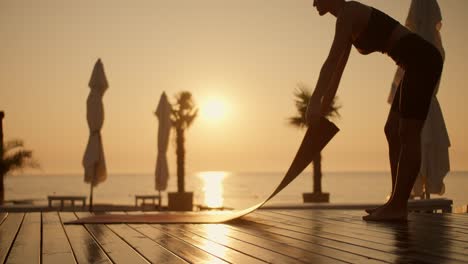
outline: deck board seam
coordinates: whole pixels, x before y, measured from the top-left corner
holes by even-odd
[[[235,251],[246,256],[254,258],[263,262],[267,263],[267,262],[259,258],[238,250],[234,248],[224,245],[216,241],[207,238],[195,233],[185,229],[178,228],[178,230],[185,231],[196,235],[201,238],[215,243],[223,247],[225,247]],[[150,226],[159,230],[164,233],[182,241],[195,247],[207,253],[223,260],[224,261],[231,263],[229,260],[220,258],[221,257],[216,256],[202,248],[194,244],[188,242],[183,239],[179,238],[179,237],[157,227],[153,225],[150,225]]]
[[[188,263],[193,263],[193,262],[183,256],[180,255],[175,252],[174,252],[157,241],[151,237],[148,236],[132,226],[133,225],[128,225],[137,232],[148,238],[156,243],[169,252],[173,254],[179,258],[187,262]],[[153,228],[150,224],[142,224],[144,225]],[[192,245],[188,243],[187,243],[187,244]],[[183,242],[185,243],[187,242]]]
[[[170,254],[183,262],[187,262],[187,261],[165,247],[140,232],[132,227],[131,226],[130,224],[123,224],[127,227],[133,231],[141,235],[142,235],[149,240],[154,243],[162,250],[164,250],[165,253]],[[119,235],[112,227],[109,227],[109,229],[113,230],[116,234],[124,240],[126,239],[124,237]],[[131,247],[133,248],[137,251],[140,251],[135,247]],[[152,263],[154,263],[149,259],[147,260]],[[139,254],[143,255],[143,251]],[[130,241],[127,241],[127,243],[130,243]]]
[[[465,238],[465,240],[459,239],[458,236],[462,236],[467,237],[467,236],[468,235],[463,232],[459,232],[448,226],[444,225],[439,225],[438,223],[432,222],[432,224],[434,224],[436,229],[440,229],[446,230],[444,231],[448,233],[444,236],[447,240],[451,240],[456,241],[462,243],[466,243],[468,242]],[[413,226],[413,227],[420,230],[426,228],[423,226],[417,225]],[[354,221],[352,222],[346,222],[353,225],[359,225]],[[451,236],[454,234],[458,235],[457,236],[457,237]],[[387,232],[385,233],[393,234],[393,232]],[[374,229],[377,226],[373,226]],[[382,232],[384,231],[380,231],[378,232]]]
[[[106,251],[103,247],[99,242],[92,232],[90,231],[86,224],[81,225],[83,226],[88,233],[90,235],[101,250],[107,257],[112,263],[116,263]],[[75,213],[77,212],[73,212],[77,219],[81,218]]]
[[[267,232],[273,234],[277,236],[284,237],[285,239],[289,239],[298,241],[298,242],[310,245],[326,248],[329,250],[333,251],[337,251],[346,255],[347,254],[351,255],[370,260],[372,260],[380,262],[384,262],[388,263],[388,262],[362,255],[351,252],[346,251],[318,243],[310,241],[300,239],[285,234],[277,233],[273,231],[268,230],[264,230],[264,232]],[[286,245],[303,250],[315,254],[327,257],[341,261],[345,262],[349,262],[344,260],[335,258],[325,254],[321,254],[313,251],[307,250],[297,246],[289,244]],[[254,234],[250,233],[254,231],[246,231],[251,229],[248,228],[243,225],[239,226],[241,227],[235,226],[237,227],[231,226],[230,227],[230,228],[240,232],[253,235]],[[260,223],[247,220],[246,221],[252,222],[258,224],[262,224]]]
[[[78,263],[78,259],[76,255],[75,251],[72,246],[72,244],[70,240],[69,236],[65,229],[61,216],[59,213],[60,212],[56,212],[58,216],[62,229],[67,239],[68,243],[68,245],[72,253],[73,257],[75,261],[75,263]],[[41,244],[41,251],[42,249],[42,242]],[[41,220],[42,222],[42,219]]]
[[[42,264],[43,264],[43,259],[42,255],[43,251],[43,212],[40,212],[40,253],[39,255],[40,259],[39,263]]]
[[[279,242],[273,239],[263,238],[261,239],[263,239],[283,244],[286,246],[290,247],[303,251],[305,251],[311,254],[320,256],[343,262],[344,262],[351,263],[349,262],[335,258],[329,255],[317,253],[318,252],[308,251],[304,249],[287,243]],[[226,224],[225,225],[225,226],[237,232],[243,233],[249,235],[256,236],[254,235],[249,233],[239,228],[236,228],[230,225]],[[277,236],[281,236],[286,237],[288,236],[280,235],[282,234],[277,234]],[[294,238],[293,238],[291,239],[296,239]]]
[[[149,226],[162,232],[167,235],[172,237],[184,243],[194,247],[216,258],[220,259],[225,262],[230,263],[232,262],[217,256],[209,252],[204,249],[200,248],[197,246],[182,239],[177,236],[174,235],[155,226],[157,225],[154,224],[149,224]],[[240,252],[244,254],[246,253]],[[209,240],[208,238],[207,240]]]
[[[383,262],[387,262],[385,261],[380,259],[372,258],[368,256],[364,255],[362,255],[352,252],[325,245],[323,245],[319,243],[315,243],[307,240],[299,239],[295,237],[289,236],[284,234],[280,234],[269,231],[265,231],[267,232],[288,238],[288,239],[292,239],[300,241],[308,244],[322,246],[320,247],[325,247],[330,249],[335,250],[346,253],[346,254],[350,254],[375,260]],[[311,251],[306,251],[317,255],[323,256],[340,261],[344,261],[343,260],[332,257],[332,256]],[[236,227],[230,227],[232,226],[228,227],[231,228],[235,230],[243,233],[250,234],[250,233],[246,231],[241,228],[237,229]],[[293,247],[302,250],[305,250],[301,248],[293,245],[285,244],[289,247]],[[294,232],[295,231],[291,230],[285,229],[285,230]],[[277,228],[281,229],[281,228],[274,226],[272,227]],[[260,224],[262,223],[255,222],[255,223]]]
[[[3,212],[5,213],[1,213],[3,214],[0,221],[0,225],[3,224],[3,223],[6,219],[8,216],[8,212]]]
[[[125,238],[121,236],[106,224],[105,226],[118,237],[122,240],[132,249],[139,255],[149,263],[152,263],[151,260],[150,260],[141,253],[140,252],[140,251],[128,242]]]
[[[334,232],[328,231],[321,231],[321,232],[335,236],[342,236],[346,238],[355,239],[360,240],[364,242],[368,242],[375,243],[381,245],[389,245],[386,243],[382,242],[378,242],[361,238],[362,237],[351,236],[351,234],[346,234],[346,235]],[[308,228],[303,226],[299,223],[292,221],[294,220],[285,219],[285,221],[289,224],[293,225],[299,228],[302,228],[308,230]],[[324,224],[328,224],[330,223],[322,222],[318,219],[314,220],[310,219],[300,218],[306,221],[310,221],[312,223],[316,223],[317,221]],[[334,223],[332,224],[334,228],[344,229],[344,227]],[[391,239],[381,237],[371,236],[372,237],[376,239],[385,240],[389,240]],[[270,215],[266,214],[258,213],[267,217]],[[288,217],[293,217],[295,216],[286,215],[282,214],[285,216]],[[276,221],[276,222],[281,223],[281,222]]]
[[[297,240],[311,245],[315,245],[342,252],[345,254],[349,254],[364,258],[371,260],[388,263],[393,263],[388,261],[369,256],[342,249],[338,247],[327,245],[322,244],[318,242],[313,242],[311,241],[298,238],[284,234],[278,233],[271,231],[266,231],[277,235],[278,235]],[[303,234],[313,236],[313,235],[307,233],[303,233],[288,229],[256,222],[254,222],[254,223],[263,225],[277,229],[286,230],[284,231],[291,232],[299,233]],[[325,240],[329,240],[331,239],[327,239]],[[355,246],[358,247],[360,246]]]
[[[127,226],[136,232],[141,234],[145,236],[147,238],[154,242],[169,253],[182,260],[183,261],[190,263],[190,262],[178,255],[174,252],[165,247],[144,234],[140,232],[136,229],[131,226],[130,224],[126,224],[126,226]],[[127,211],[122,211],[126,214],[129,214],[129,212]]]
[[[461,233],[465,235],[468,235],[468,226],[460,225],[456,224],[456,223],[452,225],[449,223],[445,223],[441,218],[444,214],[437,213],[430,216],[432,214],[422,213],[410,213],[408,218],[415,218],[426,223],[437,224],[441,226],[447,227],[449,228],[453,231]],[[349,212],[345,212],[345,214],[351,216],[355,217],[356,215]]]
[[[261,248],[261,249],[269,251],[286,257],[289,258],[293,259],[297,261],[303,262],[303,261],[299,259],[292,256],[281,253],[259,245],[234,237],[233,237],[229,235],[225,235],[232,239],[251,245]],[[206,235],[200,234],[196,232],[189,229],[188,231],[196,235],[213,242],[217,243],[221,245],[232,249],[240,252],[251,257],[253,257],[257,259],[259,259],[259,258],[246,253],[247,252],[242,252],[226,245],[222,244],[221,244],[215,240],[211,239],[213,238],[206,237]],[[260,259],[261,261],[269,263],[267,261]]]
[[[332,257],[332,256],[315,252],[306,250],[304,249],[290,244],[284,243],[286,246],[294,248],[300,250],[308,252],[308,253],[324,257],[339,261],[347,263],[352,263],[336,258]],[[229,228],[238,232],[244,233],[249,235],[253,235],[240,228],[237,228],[230,225],[225,225]],[[279,234],[276,235],[285,237],[289,238],[294,239],[296,238],[289,237]],[[275,241],[275,240],[264,238],[265,239],[271,241]]]
[[[21,222],[18,227],[15,233],[15,235],[10,244],[9,247],[7,254],[5,255],[4,264],[8,262],[8,259],[14,244],[16,240],[20,230],[23,224],[25,217],[25,213],[22,213],[23,216],[22,217]]]
[[[446,259],[451,260],[460,260],[464,258],[468,257],[467,252],[463,253],[450,251],[449,252],[453,254],[453,257],[448,257],[443,254],[438,252],[436,253],[427,249],[415,249],[417,250],[411,249],[414,250],[411,258],[416,259],[424,257],[426,255],[430,255],[436,258]],[[368,243],[378,244],[380,245],[387,246],[388,244],[371,240],[367,240],[361,238],[344,235],[337,234],[322,230],[321,233],[327,233],[331,234],[359,240]],[[300,228],[308,229],[301,224],[288,219],[283,219],[288,222],[288,224],[296,226]],[[316,222],[316,220],[308,219],[303,219],[312,223]],[[371,249],[383,251],[384,250],[374,248],[370,248]],[[356,245],[360,247],[369,248],[365,246],[361,245]],[[269,217],[269,214],[262,214]],[[389,253],[394,254],[393,252],[385,251]],[[278,214],[275,212],[271,214]],[[288,217],[294,217],[293,215]],[[392,250],[398,250],[396,248]],[[286,216],[286,214],[282,214]]]
[[[320,221],[320,219],[316,219],[316,218],[313,219],[305,217],[301,217],[300,215],[292,214],[288,214],[285,212],[280,212],[280,214],[292,217],[296,217],[310,221]],[[375,233],[383,234],[387,234],[392,235],[392,233],[382,232],[381,231],[372,229],[370,232]],[[462,255],[466,255],[468,253],[463,253],[451,251],[451,253],[456,254]],[[433,254],[434,256],[444,258],[448,258],[443,255],[438,254],[436,255]],[[358,224],[354,223],[343,222],[343,224],[350,225],[356,225]],[[419,254],[425,254],[426,249],[422,251],[416,251],[421,253]],[[340,221],[333,219],[328,220],[330,221],[334,221],[338,222]],[[460,245],[456,247],[458,248],[463,247],[465,246]],[[462,243],[467,243],[464,241],[459,241]],[[366,230],[367,229],[361,228],[359,229],[364,230]],[[453,240],[454,239],[448,238],[449,239]],[[279,212],[274,212],[277,213]]]
[[[367,228],[362,228],[362,225],[359,225],[357,222],[353,221],[340,221],[336,219],[327,217],[323,217],[327,222],[334,221],[332,222],[337,222],[348,225],[353,225],[353,226],[362,230],[367,230]],[[394,232],[385,231],[375,227],[379,227],[376,225],[371,225],[370,227],[372,231],[377,233],[384,234],[392,235],[393,233]],[[307,219],[312,220],[309,218],[304,216],[293,214],[289,214],[283,213],[286,215],[288,215],[296,217],[303,219]],[[465,240],[461,240],[457,238],[450,237],[446,237],[447,239],[457,241],[463,243],[467,243],[467,241]],[[462,233],[461,233],[460,235],[466,235]],[[324,221],[322,220],[317,220],[320,221]],[[420,227],[415,227],[418,228]]]
[[[285,227],[281,227],[276,225],[271,225],[263,223],[257,222],[255,222],[255,223],[264,225],[279,229],[280,229],[295,233],[299,233],[305,235],[319,238],[330,241],[336,243],[343,244],[357,248],[363,248],[372,251],[377,251],[382,254],[385,255],[390,255],[393,257],[397,257],[397,255],[396,254],[368,247],[354,244],[334,239],[323,237],[318,235],[301,232],[295,230],[289,229]],[[342,249],[337,245],[333,246],[329,245],[325,245],[318,243],[322,246],[335,249],[338,250],[356,255],[363,257],[391,263],[391,262],[381,259],[374,257],[372,257],[351,251]],[[301,239],[297,239],[299,240],[310,243],[310,241]]]

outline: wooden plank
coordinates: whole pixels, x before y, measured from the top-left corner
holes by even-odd
[[[313,219],[305,219],[294,217],[295,216],[284,215],[274,212],[263,211],[261,212],[257,212],[257,216],[261,216],[270,219],[274,219],[273,221],[284,224],[288,224],[296,228],[293,229],[300,232],[313,233],[321,237],[344,242],[361,246],[368,247],[383,251],[390,252],[396,248],[390,244],[394,240],[377,238],[373,239],[363,232],[355,234],[347,230],[336,225],[327,225]],[[374,246],[368,245],[369,242],[375,244]]]
[[[437,213],[408,213],[408,220],[413,221],[418,221],[428,223],[433,223],[438,224],[438,226],[450,227],[452,231],[461,233],[468,236],[468,226],[465,225],[457,221],[453,218],[448,217],[451,214],[443,213],[445,214]],[[342,213],[353,217],[352,220],[359,220],[360,217],[366,214],[355,211],[343,211]],[[421,225],[426,227],[426,224]]]
[[[214,225],[195,225],[200,228],[196,228],[194,232],[193,226],[189,225],[184,226],[192,232],[197,235],[210,240],[219,244],[232,248],[266,262],[273,263],[296,263],[299,261],[291,256],[288,256],[274,252],[256,245],[250,244],[240,240],[234,239],[228,236],[229,229],[225,228],[223,229],[218,228]],[[169,230],[169,226],[161,226],[155,226],[161,230]]]
[[[6,218],[8,214],[7,212],[1,212],[0,215],[0,226]]]
[[[385,243],[382,244],[387,244],[393,242],[395,236],[391,233],[381,233],[368,228],[365,226],[358,226],[361,228],[356,228],[357,226],[348,224],[344,222],[336,220],[331,220],[323,216],[321,212],[314,212],[312,216],[306,217],[301,215],[296,211],[288,210],[290,211],[282,210],[268,212],[264,212],[263,210],[258,212],[260,214],[265,214],[271,217],[275,217],[282,218],[291,216],[293,220],[294,219],[302,219],[320,223],[325,228],[324,231],[333,233],[346,235],[354,237],[361,237],[366,238],[369,236],[374,238],[379,239]]]
[[[326,226],[333,226],[336,231],[343,235],[346,235],[382,244],[395,244],[395,235],[404,231],[404,229],[398,229],[394,226],[377,226],[373,228],[369,227],[367,224],[360,226],[356,224],[350,224],[343,222],[324,219],[324,217],[321,217],[315,213],[313,217],[306,218],[302,217],[303,219],[321,223]],[[457,241],[450,240],[450,237],[440,235],[443,233],[437,232],[422,232],[418,230],[413,230],[410,223],[406,231],[416,234],[419,241],[430,241],[434,239],[448,241],[450,242],[440,246],[440,249],[429,248],[430,253],[440,252],[441,255],[445,255],[448,252],[459,254],[468,254],[466,250],[468,247],[468,243],[461,243]],[[298,211],[273,211],[276,213],[275,217],[282,217],[279,215],[288,216],[294,216],[300,219],[301,215],[296,212]],[[399,246],[407,245],[409,247],[411,243],[402,239],[397,240]],[[422,251],[423,253],[426,249],[424,242],[416,247]],[[390,231],[392,233],[380,232],[379,228]],[[326,231],[330,231],[329,229],[325,229]]]
[[[24,217],[24,213],[9,213],[7,217],[4,221],[0,226],[0,263],[3,263],[6,259],[14,240],[21,225]]]
[[[394,235],[396,231],[402,231],[406,230],[397,224],[376,222],[364,222],[360,216],[347,216],[347,212],[341,212],[337,213],[332,210],[328,211],[319,211],[291,210],[286,213],[301,217],[317,219],[317,214],[320,214],[319,221],[330,221],[356,229],[371,229],[381,233],[392,235]],[[446,239],[460,243],[466,243],[466,235],[455,232],[452,232],[448,229],[437,226],[431,226],[431,229],[434,228],[435,230],[423,230],[426,229],[426,225],[413,224],[410,220],[410,224],[412,228],[420,230],[421,235],[426,231],[432,231],[426,234],[431,236],[434,232]]]
[[[347,225],[350,227],[372,229],[380,233],[393,234],[397,231],[401,231],[408,230],[408,227],[419,230],[422,233],[428,229],[442,233],[437,235],[446,235],[445,239],[456,240],[467,236],[465,234],[457,232],[452,229],[434,222],[423,222],[425,221],[412,217],[419,214],[411,213],[409,221],[405,224],[399,224],[380,222],[365,222],[354,212],[343,212],[339,217],[335,215],[331,217],[329,213],[320,218],[320,221],[324,220],[327,221],[338,221],[342,224]],[[311,212],[301,211],[289,211],[285,214],[291,214],[296,216],[308,218],[315,217]],[[464,240],[459,239],[463,244]],[[284,214],[286,212],[277,211]],[[435,232],[430,232],[431,234]]]
[[[99,245],[89,233],[83,225],[64,225],[64,228],[75,256],[77,263],[112,263],[106,254]],[[72,221],[77,219],[73,212],[60,212],[60,217],[62,222]]]
[[[121,224],[114,225],[107,225],[110,229],[129,244],[142,255],[151,262],[154,263],[164,264],[165,263],[169,264],[176,263],[187,263],[187,262],[152,240],[138,232],[132,228],[127,225]]]
[[[444,214],[444,216],[448,218],[454,223],[459,224],[457,225],[462,225],[464,227],[468,227],[468,219],[462,218],[458,216],[456,215],[458,214]]]
[[[468,213],[452,213],[452,215],[462,218],[464,218],[468,220]],[[467,206],[468,206],[468,204],[464,205]]]
[[[120,263],[129,263],[133,264],[146,263],[150,263],[142,256],[129,245],[106,226],[101,224],[86,224],[85,227],[107,254],[113,262]],[[74,213],[79,217],[86,217],[90,215],[89,213]]]
[[[219,224],[221,225],[185,225],[185,228],[194,234],[201,235],[198,233],[203,232],[205,237],[207,232],[211,232],[215,239],[212,241],[216,241],[220,240],[224,242],[225,238],[219,238],[219,232],[216,230],[223,230],[222,232],[228,237],[254,245],[273,252],[277,254],[285,255],[291,258],[294,258],[297,263],[297,261],[309,263],[328,263],[332,262],[337,263],[344,263],[344,262],[324,255],[318,254],[295,247],[287,243],[281,242],[277,235],[269,235],[267,239],[263,236],[257,236],[246,233],[244,233],[232,228],[228,225]],[[247,252],[242,248],[233,248],[240,251]],[[279,259],[274,262],[283,262]],[[269,253],[274,257],[276,255]],[[258,254],[255,251],[254,254]],[[269,261],[266,258],[265,261]],[[239,261],[234,263],[240,263]]]
[[[27,213],[24,218],[23,222],[8,256],[7,263],[40,263],[41,259],[41,254],[40,256],[41,248],[41,213]]]
[[[434,214],[420,213],[416,214],[414,213],[409,215],[409,219],[411,220],[413,219],[429,223],[434,223],[442,226],[449,227],[454,231],[462,233],[468,235],[468,226],[460,222],[455,219],[449,217],[444,214]]]
[[[437,234],[438,237],[442,237],[446,240],[450,240],[458,244],[462,243],[466,245],[467,241],[468,235],[465,230],[461,230],[457,227],[453,227],[450,223],[442,219],[431,221],[426,221],[425,218],[421,217],[422,213],[410,213],[409,215],[408,222],[406,226],[401,226],[391,225],[392,229],[388,230],[389,232],[394,233],[396,230],[403,231],[407,230],[409,226],[414,233],[416,232],[430,236]],[[365,221],[359,220],[359,216],[355,215],[355,212],[344,212],[352,217],[348,218],[350,223],[361,224]],[[376,223],[370,222],[366,224],[378,227],[382,230],[389,226],[388,224],[382,223]],[[437,215],[432,215],[435,217]]]
[[[299,235],[269,226],[243,219],[241,219],[229,224],[228,227],[254,236],[270,239],[313,253],[336,259],[336,260],[351,263],[384,263],[378,260],[351,253],[323,245],[314,241],[304,239]]]
[[[463,225],[466,226],[468,225],[468,218],[462,217],[462,214],[453,213],[449,213],[447,214],[443,214],[443,216],[447,217],[458,223]]]
[[[450,258],[453,262],[460,261],[464,262],[468,260],[468,256],[466,253],[466,249],[461,247],[456,248],[448,241],[438,237],[439,232],[429,231],[433,236],[428,238],[428,232],[419,230],[414,230],[411,223],[402,223],[398,224],[390,223],[380,223],[380,227],[390,230],[394,228],[392,242],[388,242],[388,239],[383,241],[373,235],[373,230],[368,231],[368,235],[364,234],[357,237],[361,240],[365,240],[372,243],[381,244],[393,245],[395,249],[388,251],[401,256],[405,256],[410,259],[427,262],[438,263],[445,262]],[[308,227],[319,221],[313,220],[306,222],[301,226]],[[361,221],[363,225],[367,225],[366,221]],[[295,216],[299,214],[294,211]],[[348,229],[357,229],[352,227]],[[427,227],[431,229],[433,227]]]
[[[249,255],[262,260],[269,263],[291,263],[304,262],[301,260],[296,258],[296,256],[290,256],[267,249],[259,245],[252,244],[244,241],[233,238],[229,236],[230,229],[223,227],[219,228],[219,225],[208,225],[198,224],[196,225],[184,225],[184,228],[197,235],[205,238],[222,245],[232,248]],[[163,226],[155,226],[159,229],[163,229]]]
[[[237,251],[234,249],[225,246],[197,235],[194,236],[193,233],[186,230],[183,225],[161,225],[156,227],[169,235],[176,237],[201,249],[226,261],[230,263],[252,263],[250,264],[259,263],[266,263],[261,260],[245,254],[244,252]]]
[[[64,228],[57,212],[44,212],[42,215],[42,245],[42,263],[46,264],[51,263],[76,263],[74,255],[65,232]]]
[[[398,257],[397,255],[369,247],[365,247],[344,241],[337,240],[322,236],[320,231],[316,232],[307,232],[302,228],[291,225],[288,223],[284,223],[273,221],[273,219],[268,217],[263,216],[256,212],[249,214],[247,219],[266,225],[268,225],[278,230],[282,233],[293,237],[295,236],[299,237],[303,240],[308,241],[312,241],[319,244],[330,247],[340,250],[345,251],[370,258],[376,259],[381,261],[393,263],[397,261]]]
[[[266,215],[269,219],[273,218],[287,221],[288,224],[304,228],[305,232],[313,232],[317,228],[321,230],[319,236],[345,242],[352,244],[384,251],[416,261],[420,261],[436,263],[440,263],[444,262],[448,259],[461,261],[465,261],[468,256],[463,252],[458,253],[449,251],[444,245],[448,241],[440,241],[440,238],[436,243],[440,246],[434,246],[434,242],[414,241],[414,237],[410,232],[396,232],[393,240],[391,241],[374,238],[368,235],[363,235],[357,236],[342,229],[338,229],[334,226],[323,225],[319,222],[309,219],[303,219],[272,212],[260,212]]]
[[[132,224],[131,227],[152,240],[157,243],[164,247],[186,261],[192,263],[228,263],[198,248],[179,239],[169,235],[165,233],[160,230],[145,224]]]

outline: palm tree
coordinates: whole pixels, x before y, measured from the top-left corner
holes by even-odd
[[[289,118],[289,124],[290,124],[296,127],[303,128],[307,127],[306,116],[307,107],[311,96],[310,90],[303,84],[299,84],[295,92],[294,91],[295,100],[295,104],[297,111],[297,115]],[[313,193],[322,193],[321,178],[322,180],[321,159],[321,153],[319,153],[312,159],[313,171]],[[342,106],[336,105],[336,101],[334,99],[329,110],[325,115],[325,117],[339,117],[338,109]]]
[[[184,134],[185,130],[189,128],[197,116],[198,110],[195,106],[195,102],[194,101],[191,93],[187,91],[183,91],[176,95],[176,103],[172,106],[172,110],[171,117],[172,125],[176,131],[176,145],[177,167],[177,184],[178,192],[181,193],[185,192],[185,184],[184,180],[185,174],[185,136]]]
[[[40,165],[32,159],[32,151],[24,149],[24,145],[23,141],[19,140],[12,140],[5,143],[3,141],[3,128],[2,123],[4,115],[4,112],[0,112],[0,205],[4,204],[4,199],[5,195],[4,188],[4,180],[5,176],[14,171],[19,170],[26,167],[31,167],[36,168]]]

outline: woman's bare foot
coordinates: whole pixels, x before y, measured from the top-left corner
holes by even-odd
[[[389,200],[390,200],[392,194],[390,193],[391,194],[387,195],[386,200],[388,200],[384,204],[374,208],[370,208],[366,209],[365,210],[366,213],[371,214],[377,210],[382,208],[386,206],[387,205]]]
[[[380,205],[382,206],[377,206],[379,207],[365,209],[365,212],[369,214],[371,214],[377,210],[385,206],[386,205]]]
[[[374,211],[369,215],[365,216],[363,216],[363,220],[368,221],[407,221],[407,212],[406,208],[404,209],[396,209],[392,208],[389,206],[383,206]]]

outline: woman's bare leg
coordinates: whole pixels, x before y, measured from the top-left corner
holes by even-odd
[[[391,171],[392,188],[391,195],[392,196],[394,192],[396,183],[398,166],[401,149],[401,141],[399,132],[400,130],[400,117],[398,113],[392,112],[395,114],[391,114],[389,127],[385,130],[389,148],[389,156]]]
[[[385,127],[385,133],[387,140],[389,151],[389,156],[391,171],[391,178],[392,186],[391,197],[394,191],[396,179],[398,163],[400,152],[400,147],[401,145],[399,135],[399,129],[400,117],[399,113],[395,111],[390,111]],[[370,209],[365,209],[366,212],[370,214],[384,205],[378,207]]]
[[[368,216],[363,217],[364,220],[373,221],[407,220],[407,202],[410,195],[411,191],[420,169],[421,159],[421,141],[420,137],[424,121],[420,120],[405,119],[401,119],[400,124],[400,138],[401,142],[399,160],[398,164],[395,184],[391,198],[383,207],[381,207]]]

